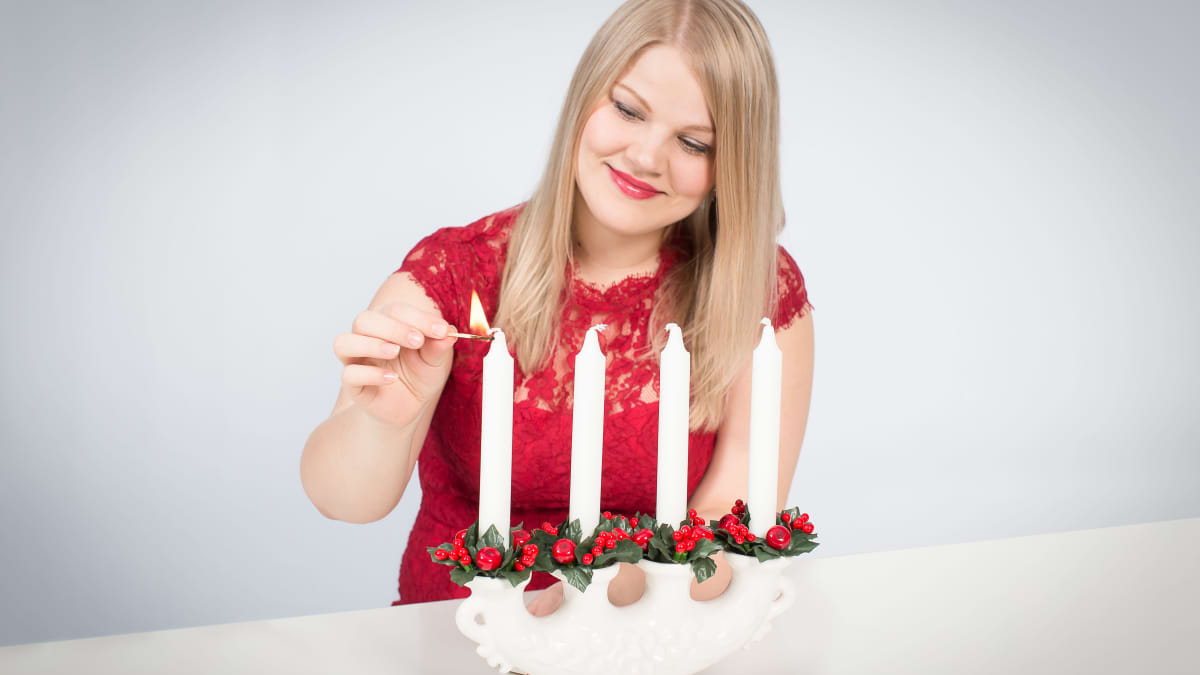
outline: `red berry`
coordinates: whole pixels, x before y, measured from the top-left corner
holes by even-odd
[[[740,535],[735,535],[734,539],[737,544],[742,544],[745,542],[744,538]]]
[[[457,550],[452,552],[448,555],[449,560],[458,561],[460,557],[460,555],[458,551]]]
[[[738,499],[734,501],[736,505],[740,506],[744,505],[744,503],[742,499]]]
[[[751,532],[746,532],[745,536],[747,540],[752,542],[756,540],[756,536],[755,534]]]
[[[787,527],[777,525],[770,528],[766,534],[766,540],[769,546],[777,550],[781,550],[785,548],[790,544],[791,535]]]
[[[806,513],[802,513],[798,518],[802,523],[805,522],[809,521],[809,515]]]
[[[698,526],[706,524],[703,518],[697,516],[692,519],[691,524],[694,526]]]
[[[552,553],[553,558],[558,562],[562,564],[567,564],[574,561],[575,551],[575,543],[569,539],[564,538],[556,541],[553,546]]]
[[[512,533],[513,544],[516,548],[520,548],[530,541],[531,535],[529,532],[523,529],[518,529]]]
[[[593,561],[593,555],[589,553],[585,553],[582,557],[582,563],[585,565],[590,565]]]
[[[814,525],[810,522],[806,522],[801,527],[802,531],[806,534],[810,534],[815,530]]]
[[[526,566],[521,562],[519,561],[514,563],[514,569],[519,572],[524,570]]]
[[[522,557],[521,562],[525,567],[529,567],[534,565],[536,561],[536,558],[532,556],[526,556]]]
[[[694,509],[688,509],[687,513],[689,518],[693,518],[697,516],[697,511]]]
[[[449,552],[443,549],[438,549],[434,551],[434,557],[439,560],[445,560],[449,557]]]
[[[606,550],[610,550],[614,548],[616,544],[615,540],[609,539],[604,542],[604,547]]]
[[[465,537],[467,533],[467,529],[462,529],[456,533],[455,538],[461,539],[465,539]]]
[[[602,545],[595,545],[591,550],[591,555],[596,556],[600,555],[603,551]]]
[[[684,543],[680,542],[675,545],[675,550],[677,553],[681,553],[686,551],[686,547]]]
[[[679,531],[685,537],[689,536],[692,528],[688,525],[683,525]]]
[[[469,555],[465,555],[460,557],[460,563],[466,566],[470,566],[472,560]]]
[[[698,526],[693,530],[693,534],[694,538],[705,538],[711,540],[714,538],[714,534],[711,530],[706,527],[702,526]]]
[[[679,531],[675,531],[672,535],[673,540],[676,542],[680,542],[683,538],[683,534]]]
[[[780,515],[781,519],[784,523],[788,523],[791,519],[791,515],[785,512]]]
[[[615,539],[618,541],[624,540],[629,538],[629,535],[623,530],[614,530]]]
[[[527,556],[529,555],[536,556],[539,551],[537,544],[525,544],[522,549],[522,553]]]
[[[801,529],[805,523],[798,518],[792,520],[791,525],[791,529]]]
[[[476,557],[477,564],[482,571],[490,571],[496,569],[502,561],[503,557],[501,553],[494,547],[486,547],[479,550]]]
[[[608,511],[604,511],[602,515],[607,519],[612,519],[613,515],[612,513]]]
[[[463,537],[456,537],[453,541],[453,547],[462,547],[465,543]]]
[[[629,520],[630,527],[635,528],[638,526],[639,519],[635,517],[634,517]]]
[[[734,528],[737,524],[738,520],[736,516],[732,514],[727,514],[721,518],[718,527],[732,533]]]
[[[695,544],[695,540],[690,540],[683,543],[685,547],[685,550],[690,551],[694,550]]]

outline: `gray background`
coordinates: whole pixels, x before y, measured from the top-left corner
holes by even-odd
[[[0,413],[0,645],[386,606],[394,599],[398,562],[421,495],[414,482],[393,514],[374,525],[350,525],[321,518],[303,494],[297,467],[304,440],[332,408],[341,372],[330,346],[417,240],[437,227],[462,224],[526,199],[540,171],[571,71],[587,41],[618,2],[562,3],[547,1],[513,3],[51,2],[0,5],[0,300],[4,388]],[[791,497],[820,524],[824,556],[1200,516],[1199,277],[1195,260],[1200,238],[1196,8],[1188,2],[756,2],[752,3],[774,42],[783,96],[783,175],[789,226],[783,238],[807,277],[816,312],[817,361],[811,419]]]

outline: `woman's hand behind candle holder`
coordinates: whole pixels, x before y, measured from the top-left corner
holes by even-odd
[[[437,400],[450,371],[456,338],[446,336],[456,330],[437,313],[424,310],[410,302],[402,300],[373,306],[356,317],[350,333],[338,335],[334,342],[334,352],[343,365],[342,382],[345,392],[372,417],[391,426],[402,427],[413,422],[426,405]]]

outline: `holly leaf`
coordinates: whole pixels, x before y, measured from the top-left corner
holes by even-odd
[[[488,529],[481,539],[480,547],[492,547],[502,551],[505,548],[503,539],[493,523]]]
[[[474,545],[477,539],[478,525],[478,520],[468,527],[464,539],[464,543],[468,545]]]
[[[477,567],[465,568],[459,565],[450,571],[451,581],[461,586],[466,586],[467,583],[473,579],[479,574],[480,570]]]
[[[520,571],[511,568],[509,569],[505,569],[501,572],[502,576],[508,580],[513,587],[518,586],[521,582],[530,577],[531,573],[530,569],[526,568]]]
[[[567,581],[582,592],[586,591],[591,582],[592,576],[592,570],[584,566],[572,566],[560,568]]]
[[[706,538],[701,538],[695,542],[693,550],[689,554],[689,558],[709,557],[714,553],[722,548],[722,547]]]
[[[760,562],[766,562],[781,556],[780,552],[768,546],[759,546],[754,548],[754,554]]]
[[[635,516],[639,521],[636,529],[648,528],[653,532],[657,530],[658,524],[655,518],[647,514],[637,513]]]
[[[672,557],[674,552],[673,544],[667,544],[659,534],[649,540],[649,548],[658,552],[663,560],[668,561],[672,561]],[[662,526],[668,528],[670,526]]]
[[[459,563],[448,558],[444,560],[440,560],[433,554],[438,550],[444,550],[448,554],[454,551],[450,543],[444,543],[436,547],[427,547],[427,550],[430,555],[432,561],[438,564],[457,566]]]
[[[601,555],[596,557],[593,561],[593,567],[603,567],[616,562],[636,563],[643,558],[643,552],[641,548],[637,543],[630,539],[617,541],[613,549],[604,551]],[[590,548],[586,550],[590,552]]]
[[[565,537],[577,542],[581,539],[582,535],[580,519],[576,519],[559,527],[560,538]]]
[[[708,557],[695,559],[691,563],[693,573],[698,583],[702,583],[714,575],[717,567],[715,561]]]

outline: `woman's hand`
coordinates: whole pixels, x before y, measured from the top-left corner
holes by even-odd
[[[361,312],[353,321],[352,332],[338,335],[334,342],[334,352],[343,365],[342,382],[356,403],[375,419],[392,426],[402,427],[414,421],[426,404],[437,399],[450,371],[456,338],[446,336],[455,330],[439,314],[424,311],[406,302],[393,302]]]

